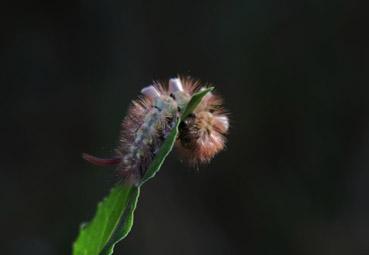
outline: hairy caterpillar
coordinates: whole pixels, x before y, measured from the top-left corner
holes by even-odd
[[[113,165],[117,165],[117,169],[119,174],[125,181],[136,185],[142,177],[163,143],[170,131],[174,126],[181,112],[187,104],[194,93],[202,89],[201,83],[190,78],[175,78],[169,80],[168,84],[160,83],[156,83],[146,87],[141,90],[142,96],[132,102],[127,114],[122,123],[122,128],[119,146],[116,150],[116,157],[108,159],[97,158],[88,154],[83,154],[83,158],[93,164],[102,166]],[[179,132],[175,147],[181,156],[192,165],[209,162],[213,156],[224,148],[225,142],[225,136],[229,127],[229,122],[222,105],[221,97],[208,93],[190,116],[180,123]]]

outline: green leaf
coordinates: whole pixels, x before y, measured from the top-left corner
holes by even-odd
[[[101,254],[105,255],[109,255],[113,254],[113,252],[115,245],[116,244],[127,236],[131,230],[133,225],[134,214],[137,204],[140,193],[140,187],[133,187],[131,192],[130,195],[129,202],[129,206],[125,211],[120,221],[120,225],[117,228],[114,234],[109,242],[105,247]]]
[[[192,113],[201,101],[204,96],[208,93],[214,90],[214,87],[207,87],[209,88],[205,88],[198,92],[193,95],[190,101],[187,105],[182,115],[181,116],[181,121],[185,119],[188,115]]]
[[[151,164],[137,187],[124,184],[118,184],[112,189],[110,193],[103,201],[98,204],[97,212],[91,222],[81,228],[79,235],[73,246],[73,255],[112,255],[115,244],[125,238],[130,231],[133,225],[134,212],[136,207],[140,192],[140,188],[143,184],[156,175],[168,155],[173,148],[175,142],[178,134],[178,129],[180,122],[186,118],[197,106],[205,95],[214,89],[210,87],[199,92],[193,95],[175,126],[171,131]]]
[[[98,205],[96,213],[92,221],[86,225],[82,226],[78,237],[73,246],[73,255],[98,255],[102,250],[111,238],[121,219],[124,211],[126,210],[132,191],[135,192],[132,186],[119,184],[112,188],[109,195],[101,202]]]

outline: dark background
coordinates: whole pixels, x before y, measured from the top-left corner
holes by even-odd
[[[191,170],[172,154],[156,177],[144,187],[137,211],[133,230],[127,239],[118,245],[116,254],[293,254],[312,255],[369,254],[369,70],[368,9],[363,6],[366,1],[321,1],[317,0],[303,1],[248,0],[230,1],[67,1],[35,1],[13,2],[11,6],[2,4],[1,13],[1,107],[0,243],[1,254],[69,254],[80,223],[92,217],[97,202],[102,199],[116,181],[113,170],[91,166],[82,160],[80,154],[85,151],[102,156],[111,154],[117,143],[120,123],[131,100],[154,79],[167,79],[178,74],[187,74],[213,83],[225,99],[225,104],[231,113],[232,126],[227,150],[216,157],[210,165]]]

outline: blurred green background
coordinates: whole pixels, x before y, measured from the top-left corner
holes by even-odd
[[[368,34],[369,20],[365,1],[272,0],[206,1],[66,1],[26,1],[3,5],[0,11],[2,24],[1,61],[1,115],[0,240],[1,254],[70,255],[72,241],[77,237],[79,223],[91,219],[97,203],[117,180],[113,170],[91,166],[81,159],[82,151],[106,157],[112,153],[117,143],[121,120],[125,115],[129,102],[137,96],[140,90],[154,79],[167,79],[178,74],[186,74],[212,83],[225,99],[225,105],[230,112],[232,125],[227,150],[216,157],[210,165],[191,170],[172,153],[157,177],[144,186],[137,210],[133,231],[125,241],[119,244],[116,254],[253,254],[262,255],[287,254],[318,255],[369,254],[369,43]]]

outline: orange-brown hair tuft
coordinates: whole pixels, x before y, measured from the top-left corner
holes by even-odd
[[[219,152],[224,149],[226,140],[225,136],[228,132],[229,126],[229,121],[224,109],[222,106],[223,101],[221,97],[210,92],[203,99],[191,115],[180,124],[179,138],[176,143],[176,148],[180,155],[191,165],[195,165],[208,162]],[[202,88],[199,82],[187,79],[183,81],[185,88],[191,89],[191,94]]]

